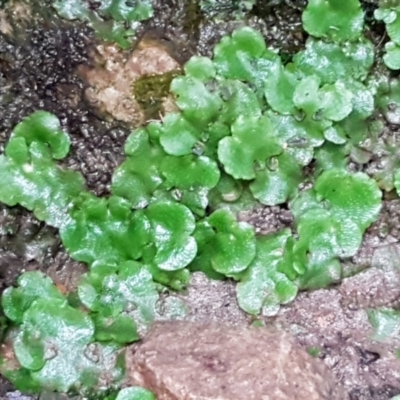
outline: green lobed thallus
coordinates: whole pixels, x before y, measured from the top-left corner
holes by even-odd
[[[363,36],[364,16],[358,0],[344,2],[310,0],[303,14],[303,26],[309,35],[304,49],[294,56],[290,63],[284,64],[277,52],[267,46],[261,34],[250,27],[239,28],[216,44],[213,58],[194,56],[185,65],[183,74],[173,79],[171,86],[179,111],[132,131],[125,143],[125,161],[114,171],[109,197],[96,197],[87,189],[80,173],[64,169],[58,163],[70,152],[70,140],[55,116],[45,111],[36,111],[16,126],[0,159],[0,201],[9,206],[21,205],[32,211],[38,219],[58,228],[62,242],[71,257],[88,265],[89,271],[83,276],[76,293],[62,295],[48,278],[39,272],[27,272],[20,277],[17,287],[7,288],[2,297],[3,310],[10,324],[5,339],[10,340],[20,367],[14,368],[3,359],[2,372],[22,390],[35,392],[41,389],[86,393],[101,381],[102,362],[109,365],[115,387],[123,377],[123,346],[138,340],[153,320],[160,317],[157,306],[159,292],[166,289],[181,290],[188,286],[191,271],[201,271],[213,279],[232,279],[237,281],[237,297],[240,307],[251,315],[276,315],[281,304],[292,302],[299,290],[319,288],[341,280],[343,276],[341,261],[356,254],[365,231],[376,219],[380,211],[382,192],[375,180],[364,173],[347,170],[349,157],[362,151],[361,144],[371,136],[371,118],[382,99],[382,88],[372,82],[371,70],[374,60],[374,45]],[[290,209],[294,219],[293,227],[263,236],[256,234],[253,227],[237,218],[238,210],[251,208],[260,203],[266,206],[281,205]],[[107,12],[117,21],[136,17],[113,1],[97,12]],[[120,392],[118,399],[136,399],[141,389],[131,388]],[[69,18],[78,18],[64,2],[57,2],[58,12]],[[394,185],[399,186],[399,171],[391,172]],[[75,9],[90,20],[86,9]],[[93,354],[101,354],[101,364]],[[67,338],[71,329],[75,336]]]

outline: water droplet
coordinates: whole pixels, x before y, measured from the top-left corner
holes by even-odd
[[[278,169],[279,165],[279,161],[276,157],[272,157],[268,160],[268,164],[267,165],[269,170],[274,171]]]
[[[210,136],[208,132],[202,132],[200,137],[201,141],[205,143],[206,142],[208,141]]]
[[[260,171],[265,169],[265,163],[263,162],[261,162],[257,160],[258,161],[255,161],[253,165],[254,165],[254,170],[256,171]]]
[[[139,209],[143,209],[146,208],[149,203],[146,199],[142,199],[137,205],[138,210]]]
[[[304,111],[300,110],[298,110],[294,115],[295,120],[299,122],[302,122],[305,118],[306,115],[305,115]]]
[[[182,197],[182,192],[178,189],[173,189],[171,193],[173,198],[178,201],[181,201]]]
[[[30,173],[34,172],[34,168],[32,164],[24,164],[23,167],[24,172],[29,173]]]
[[[322,121],[323,119],[323,109],[318,110],[314,115],[313,118],[314,121]]]
[[[238,191],[236,192],[231,192],[223,194],[222,195],[222,199],[225,201],[229,202],[233,202],[237,200],[240,196],[241,193]]]
[[[220,91],[221,95],[221,97],[224,101],[228,101],[232,96],[233,94],[231,90],[227,87],[222,87]]]
[[[204,152],[204,144],[202,142],[198,142],[193,146],[192,151],[192,153],[197,156],[201,156]]]

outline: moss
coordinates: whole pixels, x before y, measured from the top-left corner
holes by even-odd
[[[185,33],[189,35],[193,39],[197,39],[199,36],[200,28],[200,24],[203,17],[201,11],[200,5],[198,0],[188,0],[184,2],[183,11],[184,16],[182,25]]]
[[[162,108],[162,102],[169,95],[171,81],[177,76],[182,73],[178,70],[174,70],[164,74],[148,75],[143,76],[134,82],[133,91],[134,96],[142,108],[144,112],[146,120],[159,119]]]

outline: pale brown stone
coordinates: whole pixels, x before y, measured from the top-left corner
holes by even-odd
[[[298,346],[294,342],[289,334],[275,329],[248,327],[235,327],[218,324],[207,325],[182,321],[156,323],[136,352],[132,351],[127,356],[128,364],[129,384],[140,385],[153,391],[159,400],[334,400],[343,398],[329,372],[320,360],[313,358]]]

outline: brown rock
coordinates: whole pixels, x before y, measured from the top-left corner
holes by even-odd
[[[86,81],[88,86],[85,91],[85,98],[100,117],[106,119],[110,117],[137,126],[145,123],[145,111],[141,107],[133,92],[133,84],[139,77],[161,75],[169,72],[179,70],[180,66],[168,53],[163,47],[153,44],[153,47],[141,46],[130,54],[122,51],[115,45],[97,45],[93,57],[94,68],[83,64],[79,69],[79,75]]]
[[[202,325],[197,323],[180,321],[156,323],[137,352],[131,351],[127,357],[129,384],[138,385],[148,388],[156,394],[158,400],[318,400],[325,399],[333,400],[342,398],[327,370],[318,359],[314,359],[294,343],[291,337],[286,332],[265,328],[243,327],[233,327],[217,324]]]

